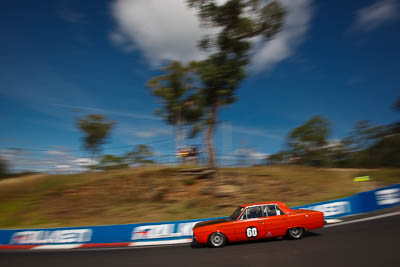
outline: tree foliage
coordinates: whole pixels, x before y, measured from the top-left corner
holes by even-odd
[[[152,151],[151,147],[143,144],[141,144],[136,146],[136,148],[132,151],[126,154],[125,157],[130,164],[147,164],[154,163],[154,161],[150,158],[155,155]]]
[[[386,125],[373,125],[371,121],[365,120],[356,122],[353,129],[348,137],[343,138],[342,140],[333,142],[328,140],[330,129],[330,123],[325,119],[317,116],[291,131],[288,136],[287,143],[289,150],[280,152],[270,156],[267,160],[267,164],[287,164],[292,163],[331,167],[365,167],[369,168],[388,167],[400,167],[400,122],[396,122]]]
[[[346,138],[348,154],[350,155],[351,165],[355,167],[383,167],[385,166],[400,167],[400,133],[399,122],[382,126],[374,126],[370,121],[361,121],[355,124],[355,129],[350,136],[351,137]]]
[[[349,137],[345,138],[344,142],[347,146],[347,165],[353,167],[400,167],[400,121],[395,122],[387,125],[373,125],[370,121],[364,120],[356,123],[354,129]],[[395,110],[400,111],[400,97],[392,104]]]
[[[169,124],[175,127],[177,135],[195,137],[199,131],[199,125],[203,114],[203,110],[200,96],[197,93],[197,89],[195,86],[195,75],[193,72],[193,64],[184,65],[178,61],[173,61],[166,67],[161,70],[166,74],[155,77],[150,80],[147,85],[152,90],[152,94],[161,100],[162,107],[155,112],[160,116]],[[191,131],[187,134],[185,131],[186,125],[191,125]]]
[[[399,113],[400,111],[400,98],[399,96],[395,102],[394,102],[393,106],[394,110],[398,111]]]
[[[208,58],[194,65],[202,85],[199,92],[203,101],[207,127],[206,140],[209,157],[209,165],[214,167],[214,152],[213,137],[215,129],[215,125],[218,120],[218,112],[221,107],[231,104],[235,101],[235,93],[241,82],[246,77],[245,68],[249,62],[249,58],[252,51],[251,39],[257,37],[263,37],[262,40],[267,40],[274,36],[282,27],[285,12],[283,7],[274,1],[266,3],[260,0],[229,0],[220,5],[215,0],[187,0],[189,6],[196,9],[204,27],[216,28],[219,32],[214,35],[205,36],[199,43],[199,47],[208,52]]]
[[[7,168],[8,169],[6,161],[4,160],[0,157],[0,179],[8,176],[8,172]]]
[[[162,70],[165,74],[151,79],[148,83],[148,87],[152,89],[152,94],[160,98],[162,102],[163,107],[155,112],[162,117],[168,124],[175,125],[182,123],[189,123],[196,122],[201,116],[201,110],[198,96],[196,94],[196,88],[194,85],[194,76],[191,64],[185,65],[177,61],[173,61],[166,67],[162,68]]]
[[[101,151],[101,146],[105,143],[106,139],[110,136],[111,131],[115,124],[116,123],[112,121],[108,121],[104,115],[98,114],[90,114],[83,117],[78,118],[76,122],[76,127],[84,133],[84,137],[82,139],[84,148],[92,152],[93,157]]]
[[[400,133],[395,135],[389,135],[381,139],[376,143],[362,152],[357,153],[362,158],[357,159],[357,165],[364,167],[400,167]]]
[[[154,154],[152,151],[151,147],[143,144],[139,144],[131,151],[122,155],[113,155],[109,154],[103,155],[101,159],[99,160],[98,164],[91,166],[92,169],[99,170],[103,170],[120,169],[127,168],[132,165],[137,165],[150,164],[155,162],[151,159]]]
[[[286,151],[281,151],[274,154],[270,155],[266,157],[266,164],[269,165],[277,165],[285,163],[288,163],[288,161],[290,157],[290,153],[289,153]]]
[[[343,140],[348,149],[353,151],[357,151],[364,150],[373,144],[377,142],[385,133],[385,127],[381,126],[377,126],[373,125],[371,121],[367,120],[363,120],[356,122],[350,135]]]
[[[120,156],[108,154],[104,155],[103,155],[98,164],[94,166],[94,169],[108,170],[113,169],[117,169],[126,168],[130,165],[126,162],[126,160],[124,156]]]
[[[319,116],[315,116],[309,120],[303,125],[297,127],[289,133],[287,140],[287,144],[291,149],[293,156],[301,158],[301,162],[306,164],[315,165],[322,165],[324,160],[325,148],[328,143],[327,141],[330,133],[330,123],[324,118]]]

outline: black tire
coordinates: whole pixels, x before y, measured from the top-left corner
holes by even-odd
[[[190,244],[191,248],[201,248],[205,246],[203,245],[198,243],[194,241],[195,242],[193,242]]]
[[[299,239],[303,236],[304,232],[304,229],[300,227],[295,227],[291,228],[287,230],[287,234],[288,238],[292,239],[293,240]]]
[[[211,247],[218,248],[222,247],[226,244],[227,240],[226,236],[223,234],[219,232],[215,232],[211,234],[209,238],[209,242],[208,242]]]

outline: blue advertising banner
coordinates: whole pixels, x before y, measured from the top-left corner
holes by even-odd
[[[329,219],[369,212],[381,209],[388,208],[395,206],[400,204],[400,184],[390,186],[370,191],[362,192],[346,198],[300,206],[294,207],[292,209],[309,209],[316,210],[324,212],[324,216]]]
[[[356,202],[353,195],[352,197],[350,197],[339,199],[333,201],[329,201],[300,206],[292,207],[292,209],[309,209],[323,212],[326,219],[327,218],[335,218],[352,215],[352,214],[357,213],[357,205],[354,203]]]
[[[121,245],[130,246],[142,245],[149,241],[151,244],[166,243],[175,243],[179,240],[191,241],[192,237],[192,229],[195,223],[202,221],[219,218],[209,218],[207,219],[201,219],[181,221],[164,222],[137,224],[116,225],[83,227],[63,228],[35,229],[20,229],[0,230],[0,244],[15,245],[29,245],[36,246],[54,244],[60,245],[73,244],[88,244],[87,248],[92,244],[104,244],[117,243]],[[161,241],[176,241],[174,242],[159,242]]]

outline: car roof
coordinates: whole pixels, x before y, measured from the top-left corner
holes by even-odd
[[[246,207],[260,205],[277,204],[280,206],[285,206],[285,204],[283,202],[279,201],[269,201],[265,202],[262,202],[250,203],[239,205],[245,208]]]

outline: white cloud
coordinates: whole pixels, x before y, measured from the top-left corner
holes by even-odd
[[[232,155],[233,155],[235,159],[240,161],[239,164],[242,165],[247,165],[264,164],[265,162],[266,157],[270,155],[270,154],[255,151],[251,149],[236,149],[238,150],[234,151]]]
[[[165,60],[178,60],[187,61],[201,58],[201,54],[197,48],[197,41],[206,33],[206,29],[201,29],[195,11],[187,7],[185,1],[181,0],[137,0],[133,1],[127,0],[116,0],[112,6],[112,13],[118,24],[118,30],[110,35],[110,39],[124,48],[137,47],[144,52],[145,56],[153,66],[158,65]]]
[[[64,7],[60,12],[60,17],[64,20],[71,23],[86,23],[86,17],[85,15],[70,8],[66,7]]]
[[[399,15],[399,6],[397,0],[380,0],[367,7],[362,8],[357,11],[355,21],[351,27],[349,31],[369,31],[374,30],[379,27],[383,25],[398,19]]]
[[[92,165],[98,164],[98,161],[94,159],[86,158],[77,158],[73,160],[72,159],[72,164],[73,163],[78,166],[80,167],[84,167]]]
[[[64,171],[69,171],[71,167],[71,165],[67,164],[58,164],[60,165],[56,165],[55,167],[57,170]]]
[[[113,44],[114,43],[116,45],[122,45],[126,43],[128,41],[125,36],[118,32],[112,32],[109,34],[109,38]]]
[[[115,45],[122,47],[124,51],[129,52],[131,52],[135,50],[136,48],[129,40],[126,36],[118,32],[112,32],[109,34],[109,38],[111,42]]]
[[[27,151],[22,151],[24,150],[9,148],[11,149],[4,149],[0,150],[0,157],[5,160],[9,162],[8,163],[14,162],[18,157],[23,157],[31,154]]]
[[[99,108],[83,106],[79,106],[60,104],[52,104],[52,105],[64,108],[75,110],[81,110],[89,112],[101,113],[123,117],[128,117],[137,119],[152,120],[160,120],[162,119],[153,115],[145,114],[141,112],[131,112],[112,110]]]
[[[151,138],[160,135],[167,135],[171,134],[171,131],[164,129],[152,129],[154,130],[142,131],[135,131],[134,130],[133,135],[140,138]]]
[[[280,140],[281,140],[285,137],[284,136],[261,129],[254,128],[250,127],[240,126],[233,126],[232,131],[238,133],[252,135],[259,136],[271,139]]]
[[[291,56],[297,46],[303,42],[307,32],[310,27],[313,10],[312,5],[312,0],[279,0],[286,7],[287,15],[283,30],[277,34],[275,38],[259,47],[254,55],[252,63],[253,69],[258,70],[265,68],[267,69],[271,68],[281,61]]]
[[[270,154],[259,152],[253,152],[249,154],[251,155],[250,156],[254,158],[264,159]]]
[[[50,155],[59,156],[66,155],[66,152],[57,150],[48,150],[50,151],[46,151],[43,153]]]
[[[205,34],[210,33],[210,29],[201,28],[195,10],[187,8],[184,0],[116,0],[111,6],[112,14],[117,23],[117,30],[110,34],[110,40],[124,49],[130,51],[134,47],[142,51],[152,66],[157,66],[166,60],[178,60],[186,62],[192,60],[201,59],[204,55],[197,49],[197,43]],[[288,14],[283,29],[273,40],[257,47],[253,60],[253,69],[258,70],[272,67],[279,62],[289,57],[297,46],[302,42],[309,27],[312,14],[312,0],[279,0],[287,9]]]
[[[139,132],[134,132],[133,135],[140,138],[149,138],[153,137],[158,134],[157,133],[153,131],[137,131]]]
[[[0,151],[0,157],[3,158],[7,161],[12,172],[30,171],[47,172],[78,172],[87,171],[88,166],[99,163],[94,159],[80,157],[67,151],[58,150],[36,151],[27,151],[16,149],[5,149]]]

